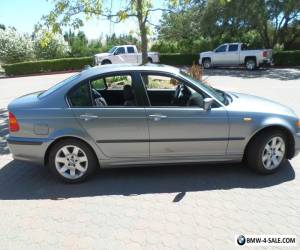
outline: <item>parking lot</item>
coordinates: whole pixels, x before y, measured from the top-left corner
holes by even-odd
[[[164,167],[119,169],[98,171],[95,177],[84,183],[72,185],[63,184],[53,179],[45,168],[28,163],[19,162],[12,159],[6,144],[5,138],[8,134],[6,105],[13,99],[24,94],[48,88],[71,74],[51,75],[0,79],[0,249],[21,249],[25,248],[36,249],[137,249],[231,249],[235,247],[235,236],[242,234],[274,234],[297,235],[298,248],[300,237],[300,181],[298,177],[300,173],[300,156],[285,164],[283,168],[274,175],[264,176],[257,175],[241,164],[196,165],[172,166]],[[226,90],[249,93],[275,100],[291,107],[300,115],[300,69],[276,69],[253,71],[226,69],[217,69],[205,71],[205,78],[211,85]]]

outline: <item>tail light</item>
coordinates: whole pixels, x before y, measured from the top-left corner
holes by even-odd
[[[267,51],[263,51],[262,54],[263,57],[267,57],[268,52]]]
[[[15,132],[19,131],[20,127],[16,118],[13,113],[9,112],[9,128],[10,132]]]

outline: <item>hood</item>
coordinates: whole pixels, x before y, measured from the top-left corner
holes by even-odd
[[[266,113],[270,113],[282,115],[295,116],[297,117],[296,113],[290,108],[281,104],[268,99],[247,94],[233,92],[229,92],[233,98],[233,102],[231,103],[227,106],[229,110],[247,112]]]
[[[210,55],[214,52],[212,51],[208,51],[206,52],[202,52],[201,51],[200,56],[204,57],[202,56]]]
[[[21,109],[25,108],[29,108],[35,106],[35,105],[39,100],[38,95],[44,91],[39,91],[37,92],[32,93],[16,98],[18,99],[15,99],[8,104],[8,110],[13,110],[17,108],[21,108]]]
[[[100,53],[94,55],[97,57],[105,57],[111,55],[111,54],[107,52],[105,53]]]

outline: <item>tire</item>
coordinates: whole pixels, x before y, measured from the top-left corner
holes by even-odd
[[[248,166],[255,170],[259,173],[264,174],[270,174],[276,172],[283,164],[286,158],[287,142],[285,134],[278,130],[269,131],[258,135],[253,140],[248,147],[246,153],[246,162]],[[272,143],[274,139],[279,147],[279,142],[284,145],[277,150],[273,150],[274,147]],[[275,165],[275,157],[277,162]],[[271,160],[271,165],[268,164]],[[280,154],[277,152],[280,151]]]
[[[202,64],[204,69],[208,69],[212,68],[211,59],[207,58],[205,58],[204,60],[203,58]]]
[[[245,66],[247,70],[255,70],[257,68],[256,64],[256,60],[251,58],[247,59],[245,62]]]
[[[102,61],[101,65],[112,64],[111,61],[107,60],[103,60],[105,61]]]
[[[65,182],[70,183],[82,182],[93,173],[98,166],[98,160],[91,148],[85,143],[81,141],[74,139],[66,139],[59,142],[52,147],[49,154],[49,167],[52,173],[59,179]],[[78,152],[74,154],[74,150]]]
[[[152,58],[148,57],[148,63],[153,63],[153,62]]]

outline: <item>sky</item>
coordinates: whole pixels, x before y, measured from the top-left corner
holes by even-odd
[[[0,24],[4,24],[6,26],[14,26],[17,30],[31,34],[34,28],[34,25],[39,22],[42,16],[50,12],[54,5],[52,0],[0,0]],[[130,18],[124,22],[117,24],[111,23],[103,18],[99,19],[94,18],[85,22],[85,25],[79,29],[83,31],[89,39],[96,39],[114,32],[117,34],[128,34],[129,32],[138,33],[138,28],[137,23],[135,18]],[[104,0],[109,6],[111,1],[112,1],[113,12],[121,5],[125,2],[125,0]],[[158,24],[162,13],[158,11],[150,15],[150,21],[155,24]],[[163,0],[153,0],[153,5],[155,8],[164,6]]]

